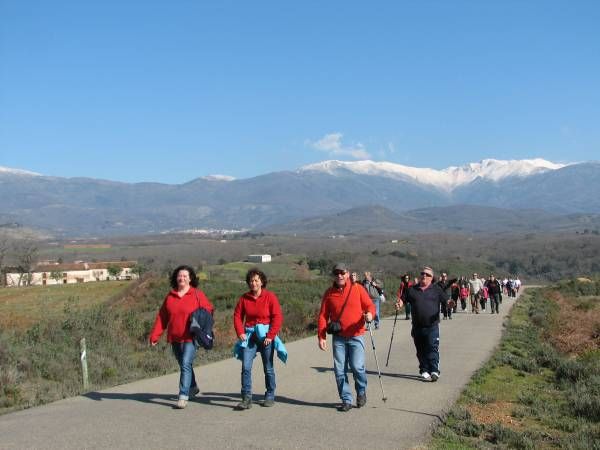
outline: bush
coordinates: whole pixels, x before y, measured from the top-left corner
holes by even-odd
[[[576,416],[582,417],[596,422],[600,421],[600,383],[589,380],[589,381],[575,385],[568,395],[569,404],[572,411]],[[597,380],[599,376],[593,377]]]
[[[563,358],[556,361],[555,372],[555,377],[558,382],[563,382],[576,383],[581,380],[586,376],[586,371],[587,369],[583,363],[578,360],[572,359],[565,359]]]
[[[488,427],[486,431],[485,439],[494,444],[503,444],[509,448],[527,450],[536,448],[533,440],[524,433],[521,433],[514,431],[499,424],[495,424]]]

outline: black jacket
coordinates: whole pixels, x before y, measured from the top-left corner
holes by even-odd
[[[423,291],[418,284],[409,288],[406,294],[405,301],[411,304],[412,308],[412,326],[418,328],[429,327],[439,323],[439,313],[441,304],[447,305],[448,300],[448,296],[437,283],[431,285]]]

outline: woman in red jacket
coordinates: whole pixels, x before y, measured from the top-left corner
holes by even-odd
[[[257,352],[260,352],[264,369],[266,393],[262,405],[266,407],[273,406],[276,386],[273,362],[275,347],[275,339],[281,328],[283,316],[278,299],[274,293],[266,289],[267,283],[267,276],[257,268],[253,268],[247,271],[246,282],[250,290],[240,297],[234,311],[234,327],[243,349],[242,357],[241,388],[242,400],[235,408],[239,410],[246,410],[252,407],[252,364]],[[269,326],[265,336],[260,336],[257,332],[261,325]]]
[[[189,324],[190,316],[197,308],[204,308],[212,314],[215,309],[202,291],[198,288],[198,279],[195,272],[191,267],[183,265],[176,268],[171,275],[170,282],[172,289],[167,295],[158,313],[149,338],[151,345],[155,346],[163,332],[167,329],[167,339],[171,346],[180,368],[179,394],[177,408],[182,409],[186,407],[188,399],[199,393],[193,368],[193,362],[196,354],[196,350],[192,336],[189,331]]]

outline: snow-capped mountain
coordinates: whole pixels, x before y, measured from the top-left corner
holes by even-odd
[[[600,162],[561,165],[542,160],[502,161],[492,159],[442,170],[408,167],[391,163],[366,161],[358,162],[327,161],[291,171],[275,172],[247,179],[200,178],[178,185],[155,183],[120,183],[94,179],[16,175],[14,170],[0,171],[0,224],[16,223],[66,236],[91,236],[154,233],[165,230],[208,229],[258,229],[287,224],[308,218],[327,217],[354,208],[365,213],[357,219],[367,228],[377,229],[377,224],[386,220],[371,207],[382,206],[398,215],[409,210],[436,208],[431,213],[452,229],[467,229],[446,213],[443,207],[459,209],[466,220],[475,220],[476,213],[462,205],[512,210],[536,208],[554,214],[582,213],[600,215]],[[406,228],[406,221],[387,220],[401,231]]]
[[[215,175],[208,175],[200,178],[207,181],[232,181],[236,179],[236,178],[231,176],[225,175],[213,174]]]
[[[559,169],[566,166],[541,159],[517,160],[507,160],[485,159],[480,162],[457,167],[453,166],[442,170],[412,167],[389,162],[375,162],[370,160],[350,162],[331,160],[305,166],[298,169],[298,173],[311,172],[319,172],[331,175],[337,175],[348,171],[360,175],[376,176],[389,178],[421,184],[429,185],[446,192],[450,192],[457,188],[468,184],[479,178],[484,180],[497,181],[511,177],[524,177],[551,170]]]
[[[24,170],[11,168],[0,166],[0,173],[7,174],[19,175],[36,176],[40,176],[40,174],[38,173],[33,172]]]

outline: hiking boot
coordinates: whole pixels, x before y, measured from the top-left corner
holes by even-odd
[[[439,373],[437,372],[432,372],[431,375],[431,380],[432,382],[436,382],[439,378]]]
[[[260,404],[264,407],[270,407],[274,406],[274,399],[272,398],[265,398],[263,402]]]
[[[251,408],[252,406],[252,397],[250,396],[243,396],[241,402],[236,405],[235,409],[238,410],[247,410]]]
[[[431,379],[431,375],[427,372],[422,372],[421,375],[422,379],[426,381],[430,380]]]
[[[364,394],[359,394],[357,397],[357,408],[360,408],[366,405],[367,401],[366,393]]]
[[[178,399],[178,401],[176,407],[178,409],[185,409],[187,405],[188,401],[184,399]]]
[[[196,386],[190,388],[189,395],[190,398],[194,397],[199,394],[200,391],[198,387]]]
[[[352,409],[352,405],[351,403],[343,402],[341,406],[337,409],[342,412],[347,412],[351,410]]]

